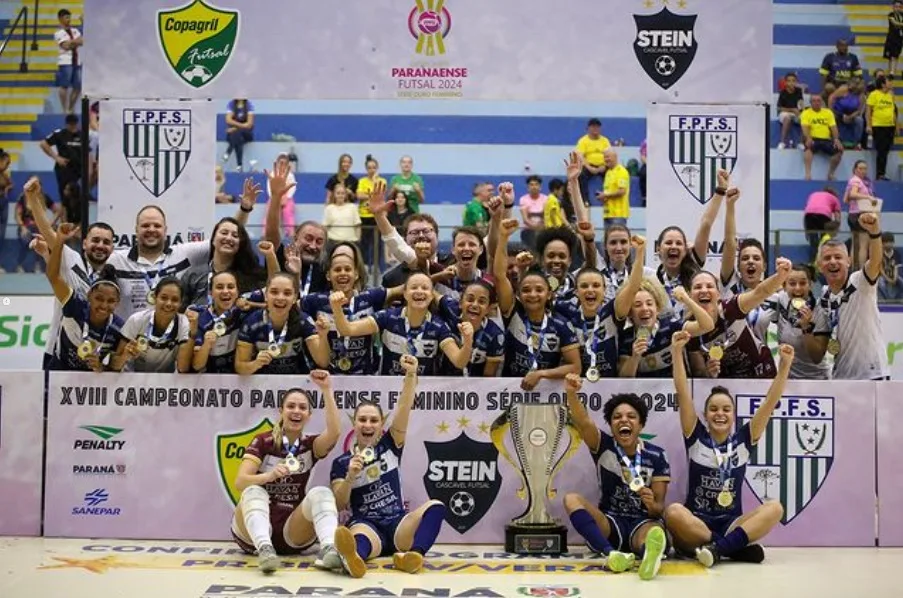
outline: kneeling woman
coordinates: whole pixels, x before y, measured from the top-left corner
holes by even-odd
[[[358,579],[366,573],[366,560],[393,554],[394,569],[414,574],[421,569],[424,555],[434,543],[445,515],[445,505],[432,499],[411,513],[406,512],[402,496],[400,473],[400,462],[417,383],[418,360],[412,355],[401,355],[399,362],[405,373],[401,397],[388,434],[382,434],[386,420],[378,403],[360,402],[354,414],[355,443],[351,450],[334,460],[331,474],[332,486],[339,508],[350,508],[351,520],[336,532],[336,546],[350,575]]]
[[[673,535],[676,548],[682,552],[692,554],[705,566],[711,567],[725,557],[740,561],[760,563],[764,558],[764,550],[755,542],[767,534],[782,518],[783,507],[778,501],[767,501],[744,515],[741,502],[743,481],[753,447],[761,437],[783,392],[794,356],[794,349],[788,345],[780,346],[780,366],[765,399],[750,421],[734,432],[735,418],[734,399],[725,387],[715,386],[704,404],[704,425],[696,414],[683,359],[679,358],[690,337],[685,331],[673,334],[671,349],[674,355],[673,375],[689,466],[688,494],[685,505],[670,504],[664,513],[667,526]],[[712,490],[712,479],[717,481],[717,488]]]
[[[604,433],[592,420],[577,395],[582,381],[576,374],[566,376],[565,384],[568,408],[575,424],[590,451],[597,468],[597,475],[601,488],[601,497],[598,507],[579,494],[569,492],[564,499],[564,506],[576,531],[584,538],[591,549],[606,556],[608,569],[617,574],[631,568],[637,554],[642,558],[638,573],[642,580],[654,579],[667,548],[667,539],[661,518],[670,478],[670,467],[663,449],[640,439],[640,434],[647,421],[648,407],[636,394],[617,394],[607,401],[602,410],[611,430],[611,434]]]
[[[340,414],[335,401],[328,372],[315,370],[309,377],[320,389],[325,407],[326,430],[319,434],[303,435],[304,428],[312,413],[311,397],[306,391],[296,388],[287,391],[283,397],[279,420],[272,431],[255,437],[245,451],[236,480],[236,488],[243,493],[233,516],[231,530],[236,543],[249,554],[257,553],[260,567],[264,573],[271,573],[279,567],[279,555],[298,554],[318,542],[322,548],[314,565],[328,570],[341,569],[343,562],[333,546],[338,520],[337,508],[332,492],[324,487],[306,488],[315,463],[332,450],[340,436]]]

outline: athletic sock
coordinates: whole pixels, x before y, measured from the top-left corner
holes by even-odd
[[[366,535],[362,534],[357,534],[354,536],[356,545],[356,552],[361,558],[365,560],[369,559],[372,549],[372,543]]]
[[[714,538],[714,542],[719,551],[722,556],[728,556],[746,546],[749,542],[747,534],[742,527],[737,527],[726,535],[722,537],[720,536]]]
[[[241,507],[244,524],[252,542],[257,550],[266,545],[272,545],[272,531],[269,514],[269,498],[265,490],[259,487],[248,487],[241,496]]]
[[[596,523],[591,514],[584,509],[578,509],[570,514],[570,520],[575,529],[587,542],[591,549],[606,556],[612,550],[612,546],[599,527]]]
[[[423,555],[431,548],[439,534],[446,510],[444,505],[438,504],[433,504],[424,511],[420,522],[414,533],[411,550],[419,553]]]
[[[302,512],[313,525],[320,545],[333,545],[336,530],[338,526],[338,513],[334,497],[331,491],[323,487],[316,487],[309,490],[302,504]]]

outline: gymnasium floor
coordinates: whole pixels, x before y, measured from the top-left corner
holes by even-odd
[[[261,598],[265,596],[478,597],[562,596],[572,598],[601,598],[611,596],[649,597],[716,596],[727,598],[859,598],[898,598],[903,596],[900,574],[903,567],[903,549],[768,549],[765,565],[724,563],[708,572],[694,562],[678,561],[665,562],[657,579],[642,583],[634,572],[617,575],[599,571],[599,562],[575,546],[569,556],[559,559],[533,559],[505,558],[493,547],[439,546],[429,562],[432,569],[414,576],[391,571],[391,560],[377,560],[364,578],[359,580],[309,569],[312,557],[287,558],[285,569],[268,578],[257,572],[255,559],[233,552],[231,543],[209,543],[0,538],[0,598],[98,598],[115,597],[216,598],[234,596]]]

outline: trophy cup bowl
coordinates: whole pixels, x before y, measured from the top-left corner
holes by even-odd
[[[567,407],[563,405],[535,403],[516,403],[509,406],[491,425],[491,438],[498,451],[520,475],[522,487],[517,491],[518,497],[527,501],[526,510],[505,527],[505,551],[512,553],[529,555],[542,554],[561,554],[567,552],[567,527],[550,515],[547,502],[557,496],[557,490],[552,487],[552,481],[563,463],[574,455],[580,444],[579,434],[570,421]],[[517,460],[513,460],[505,442],[506,436],[510,437]],[[567,435],[566,445],[561,444],[566,431]]]

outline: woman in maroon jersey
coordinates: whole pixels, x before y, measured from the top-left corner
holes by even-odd
[[[725,301],[721,301],[721,292],[715,275],[703,270],[692,278],[690,295],[715,321],[715,329],[690,341],[687,345],[690,363],[694,376],[716,378],[774,378],[777,372],[774,361],[769,348],[756,334],[747,316],[767,299],[782,288],[792,268],[791,262],[785,258],[777,258],[776,263],[776,273],[759,284],[755,289],[743,292]]]
[[[305,390],[293,387],[284,394],[278,420],[272,431],[257,435],[245,450],[236,480],[236,488],[243,493],[234,514],[231,527],[234,540],[249,554],[257,553],[261,570],[269,575],[279,567],[279,555],[300,553],[319,541],[321,550],[314,566],[329,570],[343,569],[343,562],[334,547],[334,536],[339,522],[335,497],[327,487],[306,488],[315,464],[332,450],[340,436],[340,414],[332,391],[329,373],[321,370],[310,372],[310,380],[320,388],[325,406],[326,430],[319,434],[302,434],[312,414],[312,396]]]

